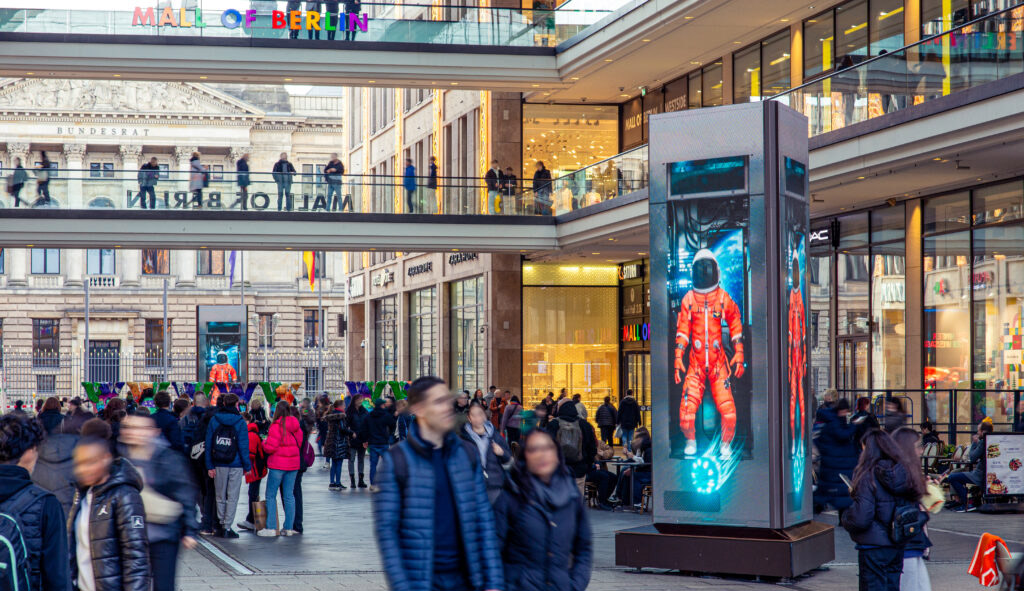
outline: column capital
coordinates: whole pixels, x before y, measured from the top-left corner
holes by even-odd
[[[176,146],[174,150],[175,157],[179,160],[187,160],[191,158],[192,153],[197,152],[199,147],[193,146]]]
[[[67,143],[63,145],[63,152],[65,156],[69,160],[73,158],[79,159],[83,159],[86,151],[86,144],[82,143]]]
[[[242,156],[247,153],[251,154],[253,150],[252,146],[243,146],[239,147],[231,147],[229,152],[229,156],[232,163],[234,163],[241,159]]]
[[[7,152],[14,156],[20,156],[25,154],[29,152],[30,148],[30,144],[27,142],[7,142]]]
[[[142,145],[128,144],[119,146],[119,152],[122,158],[122,159],[137,160],[141,157],[142,151]]]

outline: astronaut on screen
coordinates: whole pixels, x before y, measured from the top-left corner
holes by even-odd
[[[789,383],[790,399],[789,410],[790,432],[792,437],[791,454],[796,455],[798,451],[798,445],[804,441],[805,410],[804,387],[803,383],[806,372],[806,318],[801,281],[801,270],[799,258],[794,256],[792,262],[791,288],[789,298],[788,314],[789,350]]]
[[[713,253],[707,249],[702,249],[696,253],[692,263],[692,289],[683,296],[677,319],[675,362],[675,384],[685,381],[680,411],[680,427],[686,439],[684,451],[685,456],[695,456],[697,452],[695,425],[696,415],[708,382],[721,419],[721,443],[719,452],[722,459],[728,459],[732,453],[731,445],[736,429],[737,413],[730,383],[730,376],[742,377],[744,370],[741,311],[724,288],[720,287],[719,264]],[[727,326],[734,353],[729,360],[723,345],[723,320]]]

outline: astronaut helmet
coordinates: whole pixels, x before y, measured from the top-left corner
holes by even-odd
[[[222,351],[217,353],[216,357],[218,365],[219,364],[224,364],[228,363],[228,357],[226,353]]]
[[[801,277],[802,271],[799,259],[797,256],[794,256],[792,260],[791,274],[792,286],[793,289],[799,289],[801,282]]]
[[[718,288],[720,279],[719,266],[717,260],[712,252],[707,249],[701,249],[696,254],[691,265],[693,285],[694,292],[703,293],[709,293]]]

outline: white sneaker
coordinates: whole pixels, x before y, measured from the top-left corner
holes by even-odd
[[[236,524],[238,528],[244,530],[251,531],[255,529],[253,524],[249,521],[243,521]]]
[[[727,442],[721,444],[720,449],[720,458],[726,460],[731,457],[731,443]]]
[[[697,445],[695,440],[687,440],[684,450],[684,454],[687,456],[695,456],[697,453]]]
[[[297,531],[295,530],[282,530],[281,535],[284,536],[288,537],[292,536],[299,535]]]
[[[265,528],[257,532],[257,536],[264,537],[277,537],[278,535],[277,531],[275,530]]]

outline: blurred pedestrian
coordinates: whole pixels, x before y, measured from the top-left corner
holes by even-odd
[[[595,419],[600,431],[601,436],[601,440],[610,446],[614,446],[614,433],[617,422],[617,411],[612,403],[610,397],[606,396],[603,403],[596,411]]]
[[[85,409],[82,399],[78,397],[74,397],[69,402],[69,412],[65,420],[63,427],[64,432],[70,433],[79,434],[84,423],[96,416],[92,413]]]
[[[417,186],[416,169],[411,158],[407,158],[405,162],[405,167],[403,177],[403,187],[406,192],[406,198],[407,208],[406,213],[417,213],[416,196]]]
[[[969,470],[949,474],[948,482],[957,499],[957,503],[950,506],[953,511],[960,512],[973,511],[978,509],[970,499],[966,488],[968,484],[978,487],[982,486],[986,481],[985,463],[983,459],[986,454],[985,437],[994,430],[991,420],[987,419],[981,422],[976,433],[971,436],[972,443],[967,454],[970,465]]]
[[[205,167],[201,162],[201,153],[197,151],[192,153],[189,163],[190,170],[189,183],[189,190],[193,196],[193,205],[200,210],[203,206],[203,190],[208,184],[208,173]]]
[[[586,405],[582,402],[580,394],[573,394],[572,400],[576,407],[578,415],[581,419],[586,420],[588,419],[588,414],[587,410]]]
[[[929,557],[932,544],[928,536],[926,527],[921,527],[915,536],[909,540],[904,548],[902,574],[900,580],[900,591],[931,591],[930,579],[927,570],[926,561]],[[903,427],[896,430],[892,435],[893,439],[901,449],[908,460],[916,460],[911,468],[919,473],[914,476],[927,483],[927,478],[922,469],[921,458],[924,451],[920,435],[917,431],[908,427]],[[921,504],[921,499],[917,498],[918,504],[924,521],[927,522],[929,515],[926,507]]]
[[[358,488],[366,488],[364,477],[364,469],[368,432],[367,420],[370,412],[363,406],[364,396],[357,394],[352,397],[346,411],[349,429],[352,434],[350,442],[349,472],[350,476],[350,487],[354,490],[357,486],[355,475],[356,471],[355,461],[358,461]]]
[[[48,206],[51,202],[51,198],[49,190],[50,175],[50,171],[52,164],[45,151],[41,151],[41,161],[36,168],[37,190],[37,198],[36,206]]]
[[[575,404],[567,399],[558,406],[557,417],[549,420],[547,431],[560,446],[565,462],[575,478],[582,495],[586,476],[595,462],[597,451],[597,441],[593,427],[586,421],[579,417]]]
[[[295,511],[294,485],[300,465],[301,446],[303,437],[299,420],[291,413],[291,407],[286,400],[278,400],[273,419],[264,447],[268,455],[268,468],[267,487],[265,495],[267,502],[267,526],[256,534],[262,537],[289,536],[297,533],[293,530]],[[277,498],[279,488],[282,492],[285,519],[278,521]]]
[[[149,198],[149,209],[156,209],[156,197],[155,188],[158,182],[160,171],[157,157],[152,157],[149,161],[141,166],[137,176],[139,191],[137,197],[138,198],[142,209],[147,209],[147,195]]]
[[[266,437],[269,431],[270,421],[267,415],[266,404],[266,397],[262,394],[254,394],[249,402],[248,411],[252,418],[252,422],[257,426],[258,432],[261,437]]]
[[[217,413],[212,416],[206,430],[206,467],[209,477],[214,479],[214,487],[218,522],[215,531],[217,536],[227,538],[237,538],[238,534],[232,528],[236,514],[238,500],[245,473],[251,469],[248,444],[248,427],[239,410],[239,399],[236,394],[228,393],[220,396],[223,401]]]
[[[397,428],[396,426],[397,441],[404,441],[408,436],[408,432],[414,418],[409,410],[408,400],[403,399],[396,402],[396,414]]]
[[[145,517],[146,513],[141,494],[143,487],[143,480],[130,462],[123,458],[114,458],[106,441],[84,437],[74,449],[74,470],[79,489],[75,504],[69,517],[71,579],[79,591],[151,591],[151,568]]]
[[[633,395],[633,389],[628,389],[625,396],[620,402],[618,410],[617,424],[621,432],[620,437],[621,442],[625,449],[629,449],[633,438],[635,429],[642,424],[642,418],[639,405]]]
[[[506,581],[515,581],[517,591],[547,591],[551,589],[570,591],[584,591],[589,584],[593,563],[592,533],[583,499],[563,461],[558,444],[547,432],[534,430],[527,433],[523,442],[523,452],[511,479],[496,506],[496,530],[502,546],[501,554],[504,558]]]
[[[146,512],[145,520],[149,546],[149,554],[152,571],[153,591],[174,591],[179,548],[193,549],[196,545],[195,490],[181,452],[172,449],[148,411],[141,410],[124,420],[121,441],[125,448],[124,455],[138,471],[143,481],[142,493]]]
[[[340,160],[337,153],[332,153],[328,162],[324,168],[324,176],[327,186],[326,204],[329,211],[337,211],[339,208],[339,203],[341,199],[341,190],[345,169],[344,165]],[[333,39],[334,32],[332,31],[327,34]],[[344,202],[341,209],[344,210]],[[351,210],[351,204],[349,203],[349,207]]]
[[[20,158],[15,157],[13,164],[13,172],[8,176],[7,183],[7,191],[14,199],[14,207],[20,207],[21,201],[20,194],[23,189],[24,185],[28,180],[28,176],[23,166]]]
[[[278,160],[272,168],[272,177],[277,187],[278,194],[277,203],[277,211],[287,210],[291,212],[292,206],[292,197],[291,190],[296,169],[288,160],[287,153],[282,152]],[[292,32],[297,35],[297,30]]]
[[[443,380],[428,375],[417,379],[408,387],[407,398],[416,420],[411,427],[408,439],[396,445],[385,457],[379,474],[380,490],[373,498],[376,535],[389,588],[407,591],[460,591],[505,589],[499,544],[476,449],[453,433],[454,417],[451,393]]]
[[[79,439],[78,435],[64,432],[67,421],[60,412],[59,401],[54,397],[49,397],[44,404],[43,411],[37,419],[46,437],[37,447],[38,459],[32,472],[33,482],[56,496],[62,507],[65,516],[70,512],[74,499],[76,489],[73,471],[72,453]]]
[[[885,399],[885,414],[883,419],[884,423],[883,426],[886,431],[891,434],[906,424],[906,413],[901,399],[893,397]]]
[[[488,406],[490,420],[495,429],[500,432],[501,428],[501,421],[508,403],[504,393],[500,390],[496,390]]]
[[[515,459],[506,442],[487,419],[486,411],[481,404],[470,404],[469,421],[458,434],[467,441],[473,443],[480,456],[480,464],[483,470],[488,499],[493,505],[497,500],[505,486],[506,478],[506,472],[511,469]]]
[[[501,424],[500,433],[504,433],[507,440],[510,444],[519,442],[521,433],[522,421],[522,412],[523,408],[518,397],[509,394],[509,401],[503,413]]]
[[[301,12],[302,7],[301,0],[288,0],[286,7],[286,12],[289,16],[293,12]],[[299,29],[289,28],[289,39],[298,39]],[[288,18],[288,22],[290,22],[290,18]]]
[[[67,560],[68,542],[65,514],[57,497],[40,486],[33,484],[31,477],[37,467],[38,450],[45,434],[40,424],[24,416],[9,414],[0,418],[0,512],[16,518],[24,543],[23,563],[27,569],[15,574],[17,588],[46,591],[68,591],[70,579]],[[5,567],[14,570],[15,566],[4,563]]]
[[[171,449],[184,455],[185,451],[184,441],[180,425],[180,419],[170,410],[171,402],[171,396],[167,391],[161,390],[154,395],[154,403],[157,409],[153,416],[157,426],[161,431],[161,433]]]
[[[534,210],[537,215],[552,215],[551,184],[552,177],[550,172],[545,166],[544,161],[538,161],[535,166],[535,172],[533,176],[533,188],[535,197],[534,204]]]
[[[370,466],[370,478],[371,490],[375,491],[378,462],[389,448],[397,423],[389,401],[381,398],[374,401],[374,410],[370,412],[367,418],[367,438]]]
[[[847,399],[840,399],[832,407],[822,406],[817,411],[816,421],[822,425],[815,441],[820,457],[817,486],[813,493],[815,509],[822,510],[830,504],[841,515],[852,503],[847,482],[852,481],[852,476],[858,462],[859,450],[856,441],[856,425],[846,422],[851,410]]]
[[[236,163],[236,181],[239,188],[239,197],[242,210],[246,210],[248,203],[248,188],[251,183],[249,163],[250,154],[246,151]]]

